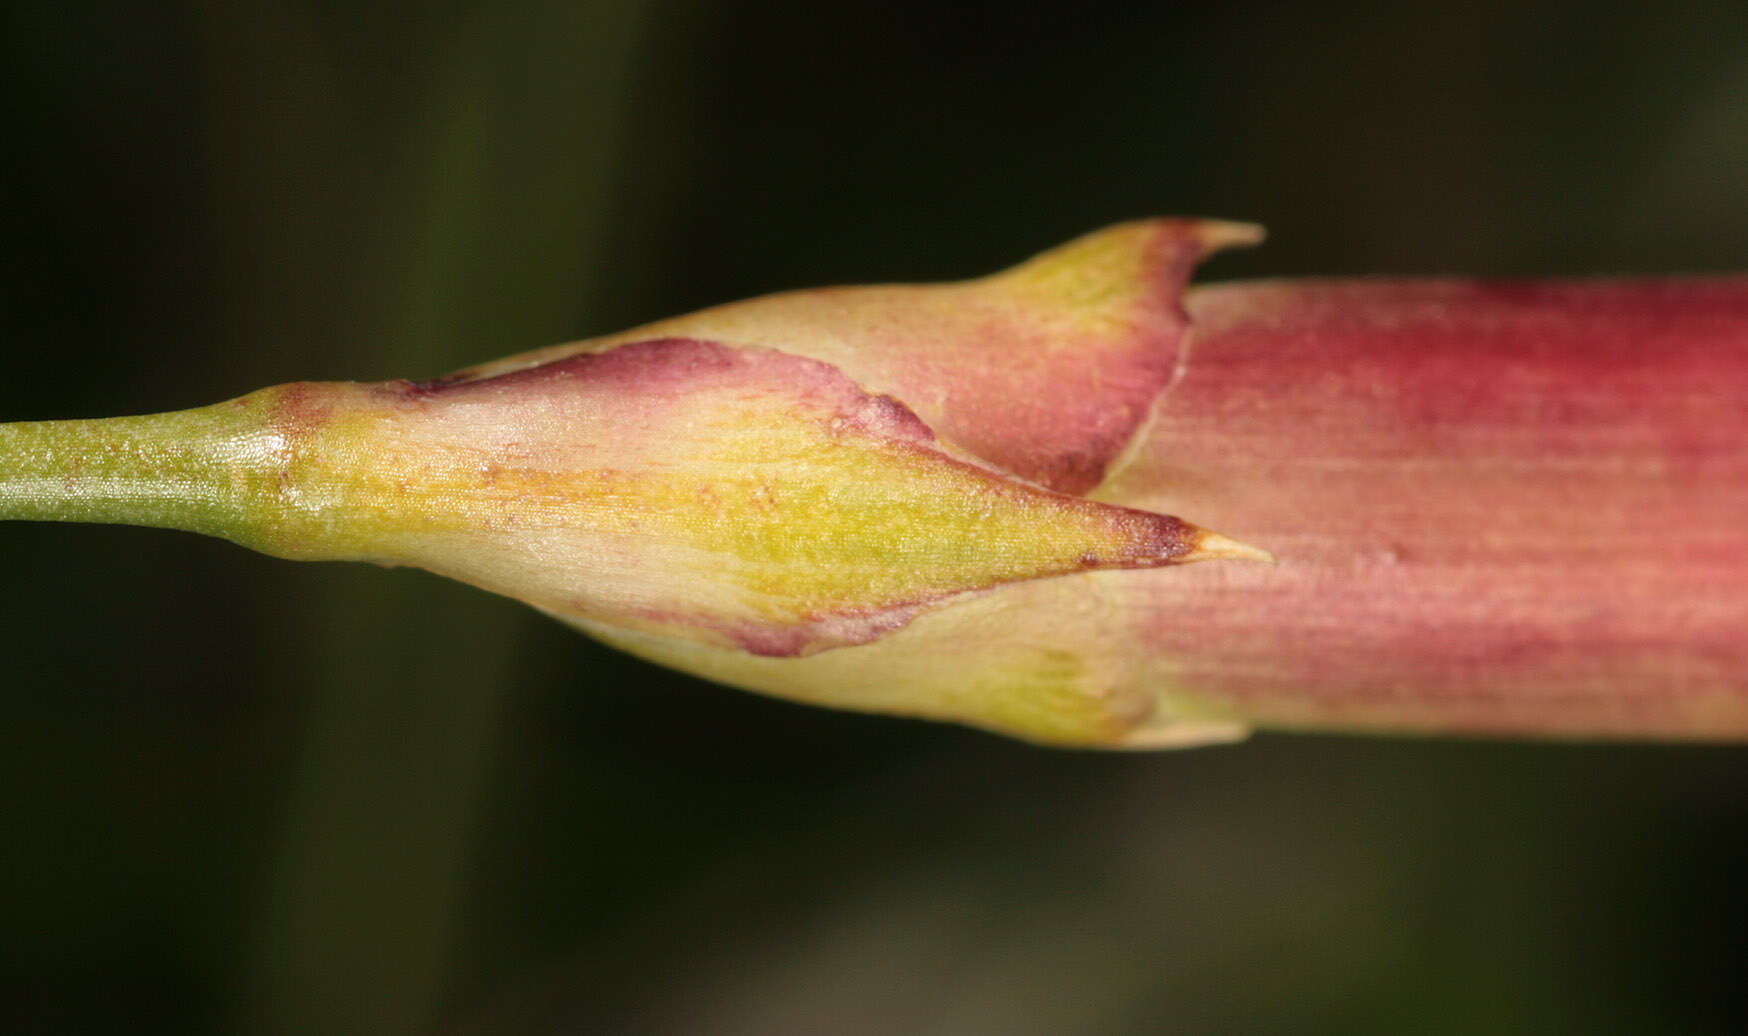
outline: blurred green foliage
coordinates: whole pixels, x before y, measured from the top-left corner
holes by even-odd
[[[1741,968],[1748,951],[1748,757],[1735,748],[1513,745],[1266,736],[1240,747],[1135,757],[1049,752],[959,730],[801,709],[695,683],[614,655],[509,603],[417,573],[278,563],[211,541],[140,530],[16,525],[0,529],[7,583],[0,764],[0,1026],[18,1032],[1241,1032],[1742,1031]],[[75,6],[8,0],[0,27],[3,420],[175,409],[294,379],[413,376],[732,298],[801,284],[974,275],[1116,218],[1171,212],[1263,219],[1275,234],[1263,251],[1220,259],[1209,274],[1648,271],[1748,267],[1748,10],[1730,2],[1610,3],[1144,7],[894,2],[736,4],[646,0]]]

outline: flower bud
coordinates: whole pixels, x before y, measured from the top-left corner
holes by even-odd
[[[1576,282],[1312,281],[1185,287],[1191,269],[1216,248],[1258,240],[1254,227],[1209,221],[1154,220],[1110,227],[992,277],[955,284],[818,289],[760,298],[480,366],[434,382],[285,385],[200,411],[103,421],[0,426],[0,517],[122,521],[196,529],[286,557],[415,565],[521,600],[634,653],[723,682],[812,703],[953,720],[1054,744],[1147,747],[1233,739],[1255,725],[1582,736],[1744,738],[1748,725],[1748,278]]]

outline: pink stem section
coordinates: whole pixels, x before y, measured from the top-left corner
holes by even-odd
[[[1569,735],[1741,738],[1748,735],[1748,277],[1618,282],[1316,281],[1218,285],[1191,292],[1189,362],[1141,447],[1096,496],[1185,515],[1275,552],[1279,566],[1210,565],[1125,583],[1135,635],[1183,691],[1253,724]]]

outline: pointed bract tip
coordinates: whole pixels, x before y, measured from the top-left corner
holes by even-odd
[[[1207,720],[1189,720],[1166,718],[1160,721],[1147,723],[1127,733],[1108,747],[1120,749],[1147,750],[1186,748],[1230,744],[1246,740],[1252,734],[1252,727],[1242,723]]]
[[[1196,221],[1198,236],[1202,244],[1204,257],[1225,249],[1257,246],[1267,239],[1267,229],[1260,224],[1247,222],[1210,219]]]
[[[1274,564],[1279,563],[1272,553],[1212,531],[1202,530],[1191,550],[1177,559],[1183,563],[1208,560],[1227,560],[1252,561]]]

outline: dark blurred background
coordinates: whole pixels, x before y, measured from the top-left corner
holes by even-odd
[[[414,572],[283,563],[189,536],[145,530],[21,525],[0,528],[7,587],[0,633],[0,1029],[23,1032],[1270,1033],[1741,1032],[1748,1017],[1748,750],[1699,747],[1598,747],[1271,736],[1236,747],[1144,756],[1046,751],[959,729],[809,710],[705,685],[621,658],[512,603]],[[720,3],[632,0],[268,4],[246,0],[115,5],[6,0],[0,31],[1,420],[178,409],[287,380],[415,376],[753,293],[828,282],[956,277],[985,272],[1107,221],[1162,212],[1260,219],[1274,234],[1263,250],[1218,259],[1208,276],[1378,272],[1583,273],[1748,268],[1748,8],[1735,2],[1363,4],[1081,8],[1059,3]]]

